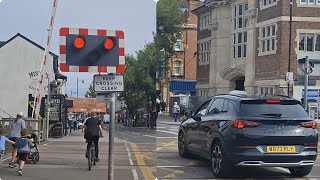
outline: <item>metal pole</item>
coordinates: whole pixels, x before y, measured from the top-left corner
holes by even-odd
[[[77,79],[77,97],[79,97],[78,94],[78,76]]]
[[[307,112],[307,106],[308,108],[307,103],[307,98],[308,82],[309,64],[309,60],[308,56],[306,56],[305,60],[305,64],[304,71],[305,75],[304,79],[305,77],[304,82],[304,107]]]
[[[293,3],[292,0],[290,0],[289,8],[290,10],[290,16],[289,31],[289,50],[288,54],[289,52],[288,59],[288,72],[292,71],[291,70],[291,42],[292,36],[291,38],[292,34],[292,7]],[[290,96],[290,81],[288,81],[288,84],[287,95]]]
[[[111,92],[109,100],[110,102],[110,114],[109,131],[109,151],[108,168],[108,180],[114,180],[114,146],[113,148],[114,142],[114,137],[113,135],[115,123],[115,108],[116,94]]]
[[[47,116],[46,120],[47,118],[46,125],[46,141],[48,141],[49,129],[49,125],[50,109],[50,96],[51,90],[50,83],[50,79],[49,75],[47,76],[48,80],[48,89],[47,102],[48,100],[47,105]]]

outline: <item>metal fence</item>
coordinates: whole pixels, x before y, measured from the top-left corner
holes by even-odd
[[[43,127],[45,127],[44,121],[42,120],[28,119],[24,119],[26,123],[26,127],[28,130],[28,131],[30,134],[33,133],[36,135],[37,135],[39,143],[44,140],[45,136],[43,132]],[[9,136],[10,129],[10,125],[14,120],[14,118],[4,118],[0,119],[0,127],[2,127],[3,128],[5,132],[5,136]]]

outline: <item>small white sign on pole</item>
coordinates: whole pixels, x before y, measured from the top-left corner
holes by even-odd
[[[97,92],[122,92],[124,89],[123,75],[95,75],[94,78],[94,91]]]
[[[286,81],[293,81],[294,80],[293,76],[293,72],[287,72],[286,77]]]

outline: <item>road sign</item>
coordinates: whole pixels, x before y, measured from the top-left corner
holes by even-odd
[[[123,74],[125,70],[125,53],[124,32],[117,30],[104,30],[94,29],[72,28],[60,28],[60,70],[63,72],[91,72],[112,73]]]
[[[94,91],[97,92],[120,92],[124,90],[123,75],[95,75],[94,78]]]

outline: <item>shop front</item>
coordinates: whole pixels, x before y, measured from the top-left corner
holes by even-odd
[[[196,96],[196,91],[195,87],[196,85],[196,81],[194,80],[173,80],[171,81],[170,82],[170,99],[168,105],[169,103],[169,114],[172,114],[172,109],[174,102],[176,102],[180,105],[182,105],[187,108],[188,108],[189,101],[189,97],[192,96]]]

